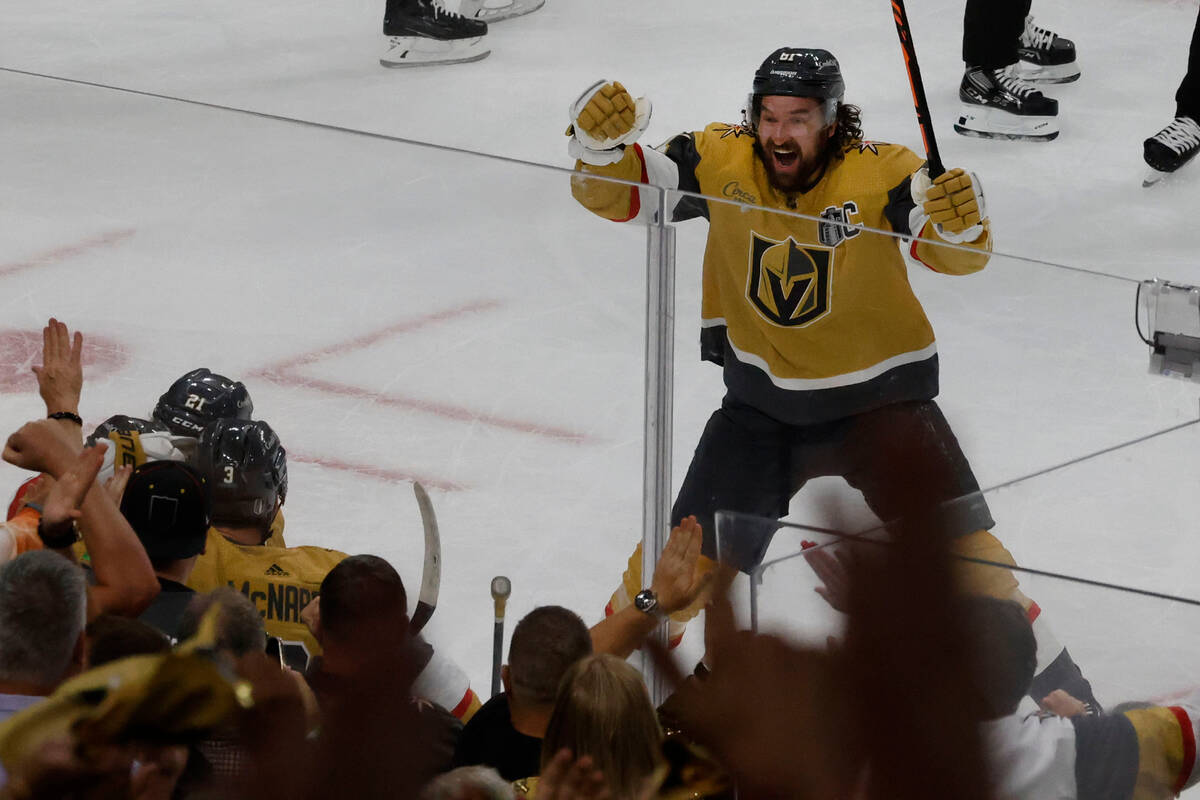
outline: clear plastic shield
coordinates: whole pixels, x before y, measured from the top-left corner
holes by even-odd
[[[410,482],[420,480],[433,498],[442,534],[442,594],[428,634],[467,670],[475,687],[486,687],[492,619],[488,585],[497,573],[512,579],[511,621],[538,604],[563,602],[555,566],[570,563],[582,613],[595,622],[642,533],[648,234],[644,226],[611,224],[572,202],[569,171],[306,127],[53,83],[20,111],[31,132],[9,151],[17,161],[35,164],[86,151],[88,167],[55,198],[40,192],[38,169],[12,170],[8,192],[30,200],[10,210],[3,231],[8,314],[3,337],[4,392],[0,401],[11,426],[45,415],[30,366],[41,363],[42,327],[51,315],[83,333],[85,433],[112,414],[147,417],[172,381],[199,365],[246,383],[258,418],[274,426],[289,454],[286,541],[382,555],[399,569],[414,603],[422,571],[423,533]],[[40,113],[48,122],[57,104],[98,103],[107,124],[66,129],[52,142],[35,134]],[[639,202],[652,211],[657,193],[643,190]],[[6,465],[7,482],[14,488],[22,475]]]

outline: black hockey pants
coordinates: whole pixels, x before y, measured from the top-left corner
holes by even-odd
[[[811,477],[840,476],[862,493],[869,507],[881,520],[890,521],[915,514],[936,516],[938,526],[951,535],[963,535],[994,526],[990,512],[968,463],[938,405],[932,401],[898,403],[858,415],[815,425],[796,426],[782,423],[728,396],[707,423],[672,511],[672,524],[691,514],[703,525],[705,556],[717,557],[714,517],[718,510],[736,511],[776,520],[788,514],[790,500]],[[775,529],[771,526],[748,525],[729,537],[723,531],[720,557],[747,572],[761,561]]]
[[[966,65],[989,68],[1000,68],[1016,62],[1019,39],[1024,29],[1024,21],[1031,8],[1031,0],[967,0],[964,15],[963,58]]]

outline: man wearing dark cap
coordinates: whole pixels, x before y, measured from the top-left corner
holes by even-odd
[[[152,461],[138,466],[132,473],[122,498],[120,508],[147,552],[161,588],[160,594],[139,618],[176,641],[180,617],[194,594],[193,590],[185,585],[199,555],[204,554],[207,532],[210,524],[211,504],[207,481],[193,468],[179,461]]]

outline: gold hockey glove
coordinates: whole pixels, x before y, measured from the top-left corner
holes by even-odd
[[[643,97],[635,100],[619,82],[598,81],[582,93],[570,108],[571,124],[566,133],[571,137],[568,146],[569,155],[588,164],[599,166],[615,163],[623,157],[623,146],[633,143],[648,126],[652,108],[650,101]]]
[[[958,168],[947,171],[931,182],[925,167],[913,175],[912,192],[914,201],[918,203],[934,225],[937,235],[945,241],[953,243],[965,243],[975,241],[983,232],[983,224],[986,219],[986,209],[984,195],[977,176]]]

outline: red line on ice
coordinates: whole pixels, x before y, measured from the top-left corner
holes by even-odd
[[[302,376],[288,375],[274,375],[275,379],[281,383],[301,388],[309,388],[340,396],[361,399],[368,399],[390,406],[426,412],[458,421],[480,424],[502,429],[580,443],[589,439],[585,434],[526,421],[495,416],[445,403],[434,402],[420,398],[391,394],[382,394],[347,385]]]
[[[403,470],[392,469],[374,465],[354,463],[332,458],[308,456],[288,450],[288,459],[300,463],[311,464],[330,469],[345,471],[394,483],[419,482],[426,487],[446,491],[456,491],[468,488],[460,484]]]
[[[498,300],[483,300],[456,307],[419,316],[352,339],[293,357],[277,363],[262,370],[264,374],[273,377],[278,373],[285,373],[297,367],[313,363],[328,357],[343,354],[367,347],[389,336],[410,332],[432,324],[449,320],[472,312],[489,311],[502,305]]]
[[[122,229],[96,235],[72,244],[61,246],[36,255],[28,260],[0,264],[0,278],[32,268],[51,265],[96,248],[113,245],[130,237],[136,232],[132,229]]]
[[[479,424],[495,428],[571,442],[587,442],[592,438],[579,432],[533,422],[487,414],[451,404],[404,395],[377,393],[361,387],[313,378],[299,372],[298,368],[328,358],[346,354],[372,345],[388,337],[407,333],[468,314],[493,310],[503,305],[499,300],[481,300],[425,314],[331,345],[286,359],[264,368],[256,373],[286,386],[321,391],[338,396],[372,400],[386,405],[425,412],[457,421]]]

